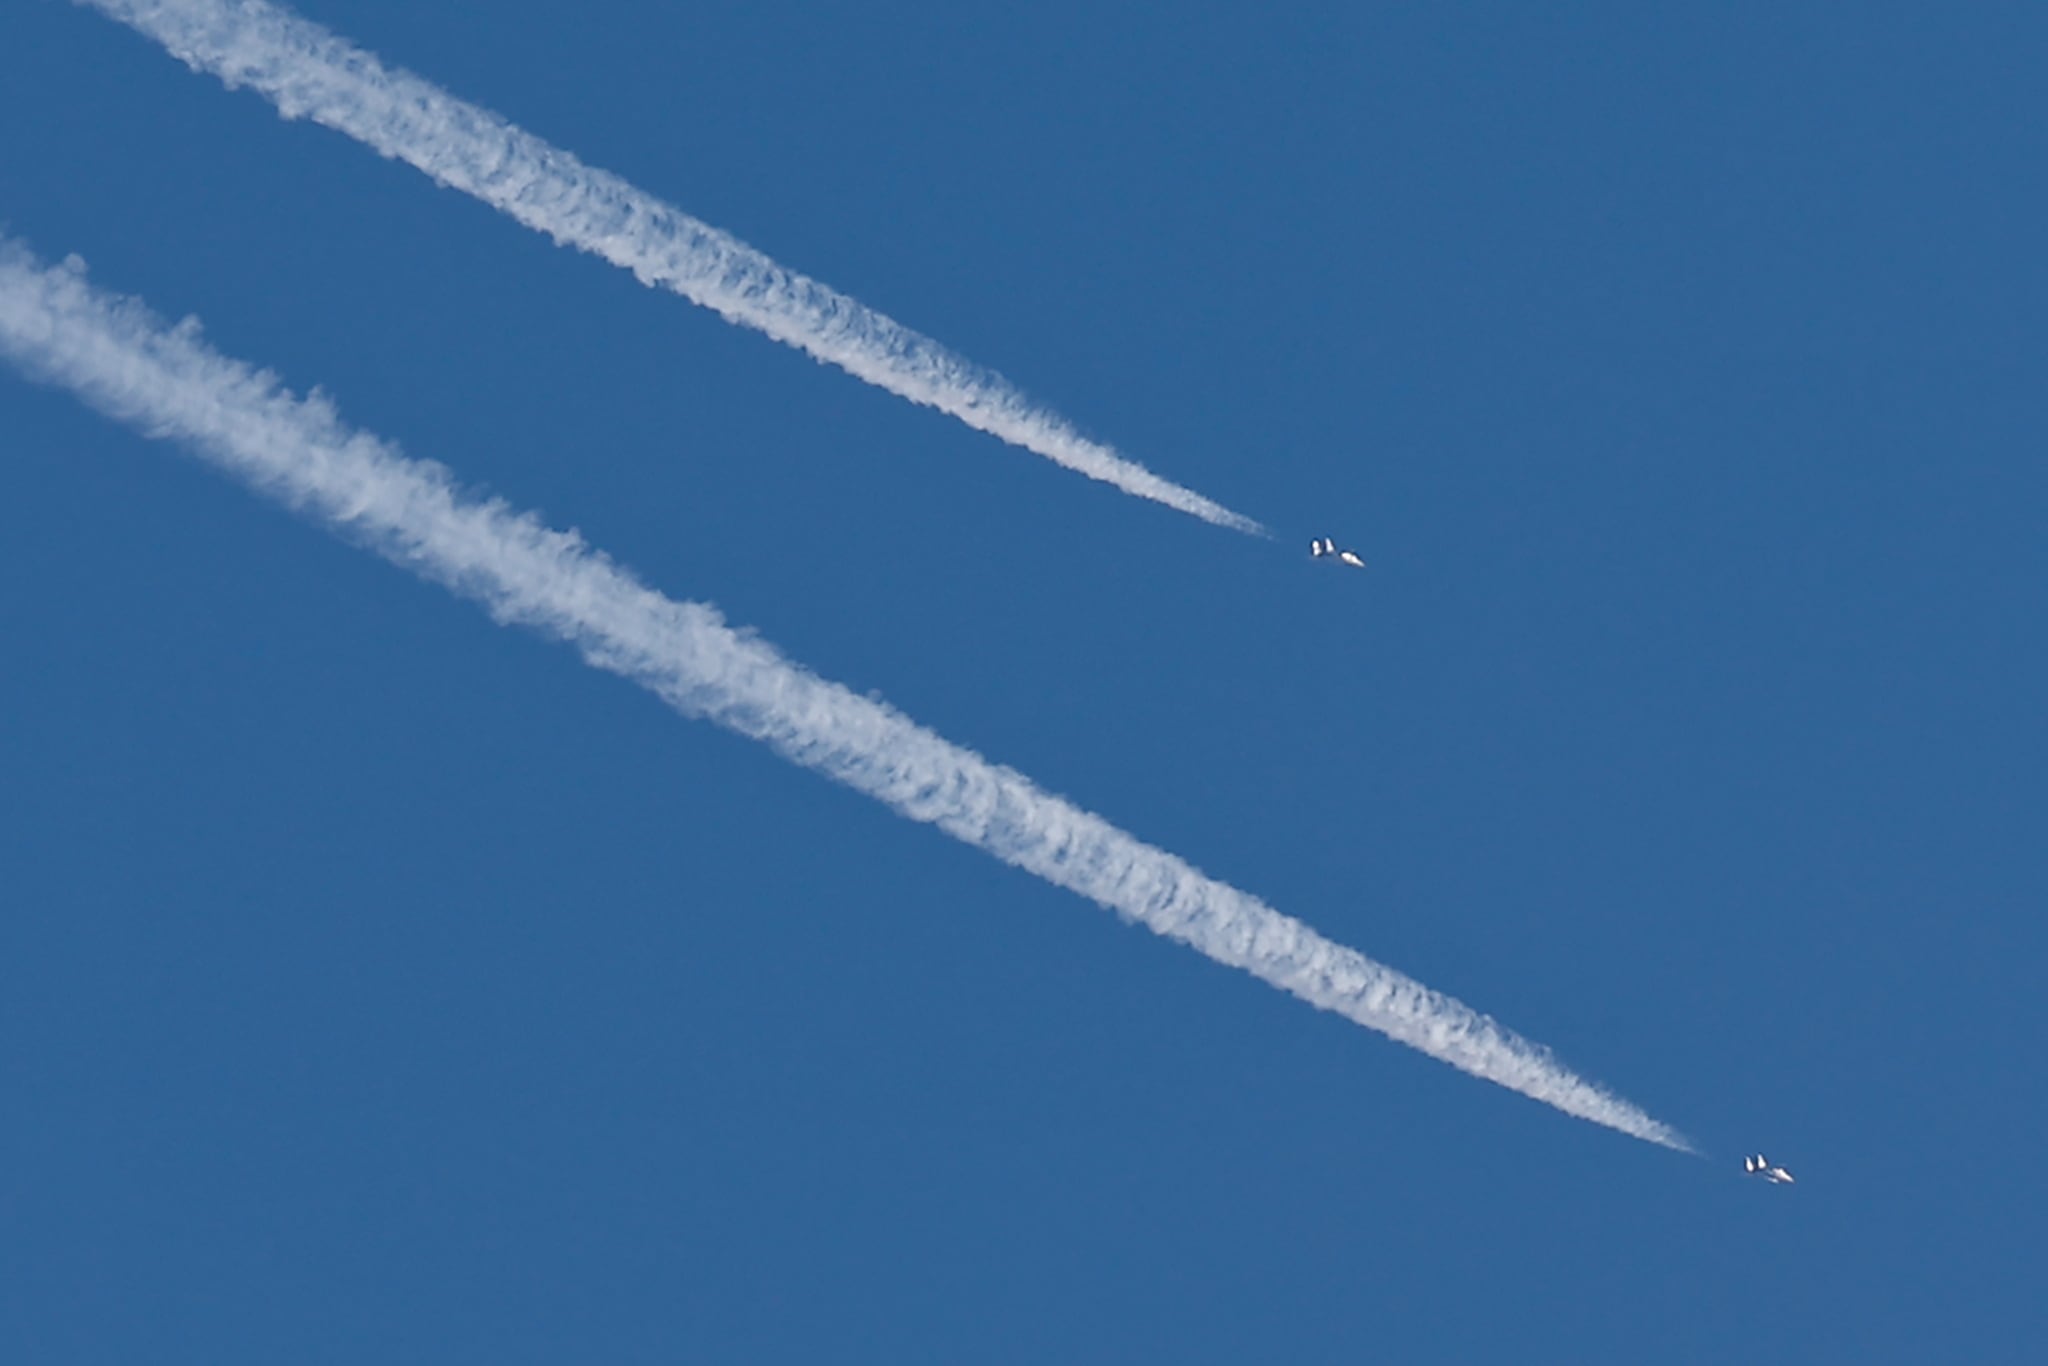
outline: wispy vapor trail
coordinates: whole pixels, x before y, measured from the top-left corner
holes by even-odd
[[[1458,1002],[1351,950],[971,751],[950,743],[886,705],[815,676],[757,638],[729,627],[714,607],[664,598],[570,534],[458,490],[445,467],[406,458],[393,446],[345,425],[323,397],[294,398],[270,375],[222,357],[204,343],[194,320],[168,328],[139,303],[95,289],[77,259],[46,269],[20,246],[0,237],[0,350],[33,376],[69,389],[111,416],[156,436],[174,439],[260,490],[420,575],[484,604],[499,621],[524,625],[576,646],[588,662],[638,682],[687,716],[706,717],[1047,881],[1079,893],[1162,935],[1480,1077],[1646,1141],[1687,1150],[1677,1132],[1566,1069],[1548,1052]]]
[[[908,400],[944,411],[970,426],[1133,494],[1236,530],[1263,535],[1260,524],[1164,478],[1083,435],[996,374],[819,282],[786,269],[755,249],[402,69],[394,70],[320,26],[259,0],[77,0],[139,30],[195,69],[262,93],[288,118],[311,118],[553,237],[632,271],[644,284],[663,287]]]

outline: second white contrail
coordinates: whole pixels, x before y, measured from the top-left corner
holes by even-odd
[[[139,303],[92,287],[77,259],[47,269],[19,245],[0,237],[0,352],[37,378],[68,388],[113,417],[186,446],[211,463],[414,572],[484,604],[498,620],[527,626],[576,646],[588,662],[636,681],[688,716],[706,717],[1047,881],[1076,892],[1164,936],[1461,1069],[1578,1116],[1660,1145],[1690,1150],[1677,1132],[1566,1068],[1546,1050],[1460,1003],[1350,949],[975,753],[949,742],[885,704],[815,676],[756,637],[730,628],[712,606],[664,598],[568,533],[460,492],[443,466],[407,459],[395,447],[345,425],[322,397],[294,398],[273,377],[221,356],[203,342],[193,321],[168,328]]]
[[[78,0],[148,35],[190,66],[265,95],[286,118],[310,118],[490,205],[529,227],[630,270],[646,285],[663,287],[869,382],[1095,479],[1222,526],[1263,535],[1259,523],[1149,471],[1028,399],[1007,380],[830,287],[786,268],[735,238],[402,69],[393,69],[320,26],[261,0]]]

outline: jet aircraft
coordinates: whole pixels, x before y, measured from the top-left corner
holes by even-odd
[[[1763,1178],[1768,1183],[1779,1184],[1790,1184],[1794,1182],[1793,1176],[1783,1167],[1769,1163],[1762,1153],[1744,1158],[1745,1173]]]
[[[1324,537],[1311,539],[1311,553],[1313,558],[1333,558],[1337,561],[1353,567],[1366,568],[1365,561],[1355,552],[1348,549],[1338,550],[1333,539]]]

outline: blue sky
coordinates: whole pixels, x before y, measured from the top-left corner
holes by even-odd
[[[102,283],[204,318],[215,345],[333,394],[350,419],[586,536],[672,595],[710,599],[796,656],[1527,1033],[1703,1143],[1706,1163],[1637,1144],[1470,1079],[1178,949],[647,698],[336,541],[60,395],[0,374],[10,482],[0,597],[15,662],[0,678],[0,1039],[0,1353],[23,1360],[1394,1360],[2021,1361],[2039,1340],[2041,844],[2043,635],[2041,19],[2026,7],[1726,6],[1707,21],[1486,7],[962,7],[313,4],[302,12],[971,355],[1152,467],[1277,529],[1260,543],[1119,495],[810,362],[187,69],[96,14],[35,0],[0,50],[0,219],[48,255],[81,252]],[[1315,571],[1302,545],[1325,532],[1366,551],[1370,575]],[[1791,1190],[1752,1189],[1734,1159],[1760,1145],[1801,1174]]]

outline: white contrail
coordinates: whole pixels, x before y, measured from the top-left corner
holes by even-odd
[[[1080,433],[996,374],[821,283],[786,269],[759,251],[406,71],[386,69],[375,57],[309,21],[260,0],[78,0],[150,36],[197,71],[211,72],[232,88],[247,85],[271,100],[286,118],[309,117],[553,237],[632,271],[643,283],[667,289],[911,401],[939,409],[984,432],[1131,493],[1235,530],[1264,535],[1261,525],[1154,473]]]
[[[95,289],[77,258],[47,269],[19,245],[0,237],[0,350],[35,377],[68,388],[106,413],[153,436],[176,439],[213,464],[403,566],[484,604],[499,621],[524,625],[577,646],[587,661],[644,685],[685,715],[707,717],[1045,880],[1079,893],[1163,935],[1457,1067],[1594,1122],[1673,1148],[1690,1150],[1677,1132],[1566,1069],[1551,1054],[1468,1007],[1350,949],[1037,786],[1021,774],[944,740],[886,704],[817,677],[754,636],[728,627],[714,607],[664,598],[570,534],[460,491],[444,466],[407,459],[393,446],[343,424],[324,397],[294,398],[272,376],[221,356],[202,341],[196,320],[168,328],[140,303]]]

